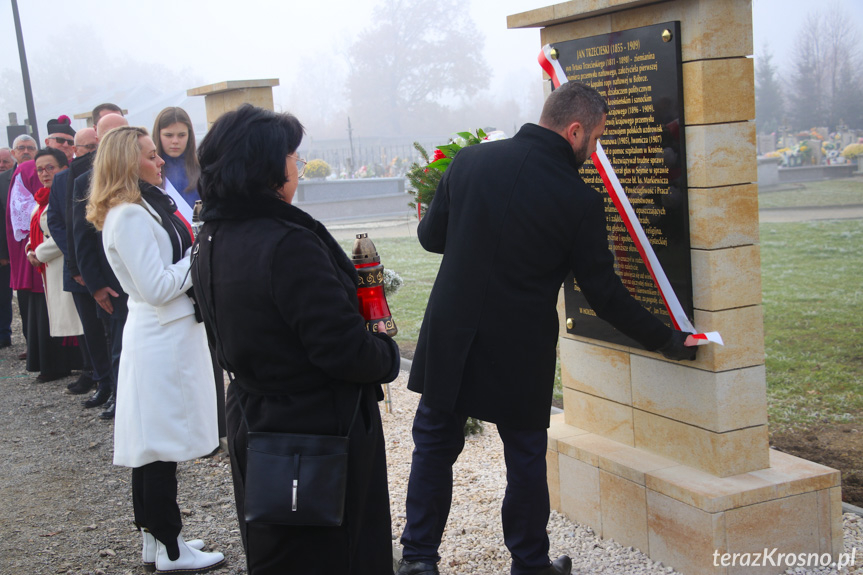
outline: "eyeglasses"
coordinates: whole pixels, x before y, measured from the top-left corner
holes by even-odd
[[[53,139],[59,144],[73,145],[75,140],[71,139],[58,137],[52,137],[48,139]]]
[[[297,158],[296,163],[297,168],[298,172],[298,178],[302,178],[303,175],[307,164],[306,160],[301,158]]]
[[[32,145],[20,145],[15,148],[18,152],[33,151],[37,150],[36,146]]]
[[[75,148],[80,148],[88,151],[92,151],[96,149],[98,145],[99,144],[93,143],[92,144],[76,145]]]
[[[49,173],[49,174],[54,172],[59,169],[59,167],[54,165],[49,164],[41,167],[37,167],[36,170],[37,174],[41,174],[45,172]]]

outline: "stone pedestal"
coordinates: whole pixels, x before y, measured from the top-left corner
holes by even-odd
[[[261,79],[262,80],[227,81],[187,90],[187,96],[204,96],[208,126],[209,128],[223,113],[236,109],[246,103],[270,110],[274,110],[272,88],[279,85],[279,79]]]
[[[636,548],[686,574],[782,573],[786,564],[760,568],[722,565],[722,555],[776,549],[776,553],[829,553],[836,561],[843,544],[839,471],[770,450],[768,443],[759,250],[756,145],[750,0],[670,0],[660,3],[638,0],[575,0],[508,17],[509,28],[541,27],[541,45],[673,21],[680,21],[695,326],[701,331],[720,331],[727,345],[702,347],[695,362],[670,362],[653,353],[566,334],[563,300],[559,306],[561,331],[560,346],[565,413],[554,417],[549,436],[549,479],[553,507],[605,537]]]

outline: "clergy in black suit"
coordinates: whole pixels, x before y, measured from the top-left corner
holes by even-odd
[[[512,575],[569,573],[570,559],[563,557],[550,564],[547,528],[549,505],[545,460],[558,335],[557,297],[564,279],[571,271],[596,314],[650,350],[660,350],[672,359],[693,359],[695,349],[684,347],[685,334],[674,331],[643,308],[629,293],[615,272],[608,245],[603,197],[581,180],[578,169],[593,152],[604,128],[608,105],[596,91],[580,83],[568,83],[553,92],[545,103],[539,125],[527,124],[511,139],[462,148],[444,175],[417,233],[423,248],[444,255],[421,328],[408,387],[422,395],[412,431],[415,445],[406,504],[407,520],[402,539],[404,550],[399,575],[436,574],[439,546],[452,499],[452,466],[464,446],[463,426],[468,415],[496,424],[504,445],[508,484],[501,511],[505,542],[512,555]]]

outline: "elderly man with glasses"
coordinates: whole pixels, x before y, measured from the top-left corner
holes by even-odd
[[[46,147],[62,150],[67,157],[67,161],[71,162],[74,156],[74,139],[76,132],[71,126],[71,120],[66,115],[61,115],[59,118],[50,120],[47,125],[48,136],[45,140]]]

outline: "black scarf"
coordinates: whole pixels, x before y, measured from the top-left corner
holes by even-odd
[[[206,222],[222,220],[242,220],[258,218],[271,218],[288,222],[304,227],[314,233],[326,246],[336,261],[340,269],[351,277],[354,283],[358,285],[358,276],[354,266],[342,247],[328,231],[325,226],[301,209],[277,198],[262,195],[250,200],[244,198],[233,201],[217,200],[211,199],[203,202],[200,217],[202,221]]]
[[[192,239],[184,222],[177,214],[177,207],[173,199],[155,186],[144,182],[139,182],[139,187],[144,201],[155,210],[161,219],[161,224],[170,238],[173,253],[172,262],[177,263],[192,245]]]

